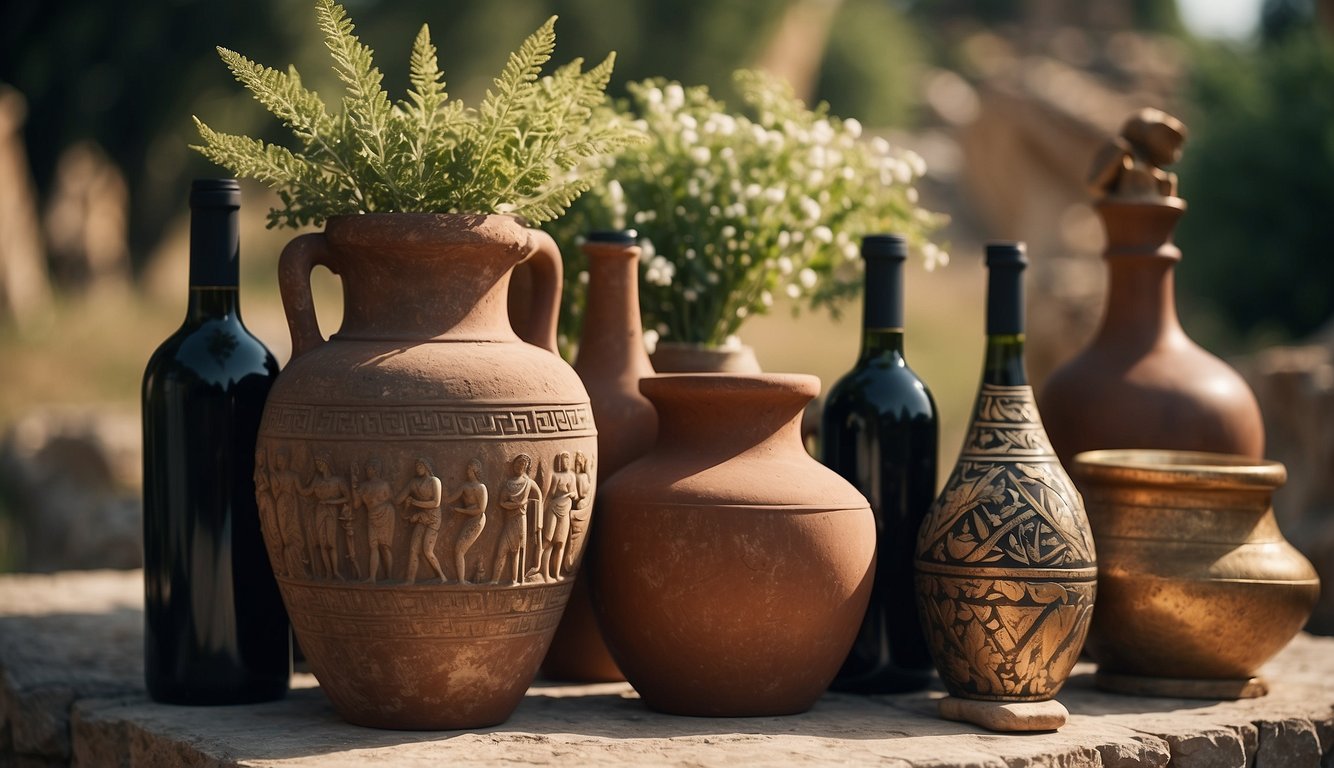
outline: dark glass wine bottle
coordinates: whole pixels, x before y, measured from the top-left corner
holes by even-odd
[[[157,701],[181,704],[232,704],[273,700],[286,694],[291,672],[290,629],[262,537],[255,493],[255,448],[263,405],[279,369],[274,357],[242,324],[238,306],[239,185],[232,179],[196,179],[190,193],[190,284],[185,323],[156,350],[148,362],[142,387],[145,605],[145,670],[148,692]]]
[[[907,365],[904,356],[903,264],[907,256],[905,239],[894,235],[875,235],[864,238],[861,251],[865,262],[865,287],[861,349],[856,365],[830,391],[822,414],[821,460],[858,488],[869,499],[877,526],[877,568],[868,612],[855,642],[832,687],[837,690],[878,693],[918,690],[929,685],[932,664],[920,626],[914,598],[913,555],[917,530],[935,496],[938,436],[937,410],[929,390]]]

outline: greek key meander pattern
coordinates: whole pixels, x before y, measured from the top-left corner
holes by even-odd
[[[461,591],[435,589],[406,591],[383,589],[321,587],[283,578],[282,585],[288,600],[297,610],[292,611],[293,622],[301,634],[366,640],[427,638],[443,640],[502,639],[552,631],[558,623],[572,583],[497,589]]]
[[[265,411],[261,432],[274,438],[302,438],[326,440],[358,440],[393,439],[397,440],[506,439],[521,436],[578,436],[595,434],[591,408],[586,404],[531,405],[464,407],[423,404],[413,405],[315,405],[276,403],[271,401]]]

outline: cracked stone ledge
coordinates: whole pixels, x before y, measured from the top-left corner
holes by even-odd
[[[508,724],[475,732],[396,732],[359,728],[340,721],[310,675],[296,675],[292,692],[284,701],[241,707],[191,708],[149,702],[142,687],[142,573],[104,571],[0,577],[0,767],[45,768],[52,766],[182,766],[358,766],[377,762],[409,767],[461,763],[480,766],[645,764],[682,766],[742,762],[748,765],[878,764],[896,767],[1041,768],[1164,766],[1191,768],[1334,768],[1334,639],[1301,635],[1263,671],[1273,689],[1267,698],[1230,702],[1140,698],[1104,693],[1092,688],[1092,665],[1081,663],[1059,698],[1071,711],[1070,723],[1058,732],[1029,735],[994,734],[935,717],[936,691],[877,698],[828,693],[808,714],[791,717],[723,719],[673,717],[649,712],[625,683],[581,686],[535,685]]]

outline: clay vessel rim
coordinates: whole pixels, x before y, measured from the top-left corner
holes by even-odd
[[[1286,467],[1280,462],[1233,454],[1159,449],[1103,449],[1078,453],[1073,460],[1073,473],[1077,478],[1124,484],[1155,485],[1179,487],[1230,487],[1274,490],[1286,481]]]
[[[734,512],[827,514],[838,513],[860,513],[869,509],[869,505],[854,506],[850,504],[836,505],[817,505],[768,503],[760,502],[756,503],[741,501],[715,503],[711,502],[667,501],[643,501],[635,500],[634,507],[638,510],[686,510],[717,511],[721,513]]]
[[[643,378],[640,382],[641,391],[650,396],[660,393],[708,393],[715,394],[726,393],[771,392],[777,389],[813,397],[820,392],[820,379],[812,374],[787,373],[659,373],[655,376]]]
[[[397,245],[454,243],[499,244],[518,249],[528,250],[530,234],[522,222],[513,216],[500,214],[426,213],[383,212],[379,213],[345,214],[330,217],[326,222],[324,231],[333,243],[357,246],[393,244]]]

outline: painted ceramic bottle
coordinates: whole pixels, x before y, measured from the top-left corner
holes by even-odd
[[[991,244],[986,248],[989,277],[986,315],[987,341],[981,389],[959,459],[920,530],[916,550],[917,593],[924,628],[935,664],[950,695],[939,702],[942,716],[1002,731],[1051,730],[1064,724],[1068,712],[1053,698],[1063,685],[1083,646],[1093,607],[1097,575],[1093,541],[1081,497],[1062,468],[1045,433],[1025,371],[1022,276],[1026,261],[1022,244]]]
[[[582,248],[588,259],[589,283],[582,337],[574,367],[586,387],[598,430],[598,464],[588,472],[598,486],[632,461],[649,452],[657,435],[657,413],[639,389],[640,380],[655,374],[645,349],[638,299],[638,265],[640,254],[634,230],[590,232]],[[576,579],[568,604],[541,670],[548,678],[581,682],[619,681],[624,679],[606,647],[596,623],[590,595],[591,568],[585,567]],[[592,508],[576,511],[572,519],[580,537],[596,535],[596,529],[587,529]]]
[[[809,708],[825,690],[845,658],[864,614],[874,572],[874,520],[866,501],[849,483],[807,455],[798,429],[803,408],[820,389],[816,377],[790,374],[660,374],[639,384],[659,412],[659,435],[653,450],[612,477],[601,491],[594,569],[594,604],[608,645],[618,665],[649,707],[670,713],[705,716],[756,716],[798,713]]]
[[[868,611],[853,647],[833,684],[833,689],[869,693],[884,693],[917,690],[928,686],[933,668],[919,621],[913,585],[913,556],[917,532],[936,493],[938,428],[935,404],[929,390],[905,362],[904,351],[903,264],[907,256],[906,240],[896,235],[875,235],[864,238],[865,284],[861,349],[856,365],[830,389],[822,411],[821,461],[857,487],[870,501],[877,527],[877,570]]]

